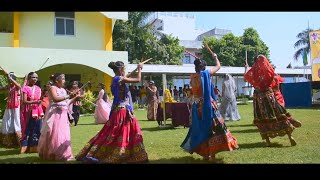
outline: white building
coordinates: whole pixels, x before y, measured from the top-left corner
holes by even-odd
[[[227,34],[232,33],[231,30],[221,29],[216,28],[212,29],[204,33],[200,34],[197,38],[197,40],[201,41],[206,37],[216,37],[218,39],[222,38],[223,36]]]
[[[184,85],[190,83],[190,74],[195,73],[194,66],[190,64],[176,65],[155,65],[145,64],[142,72],[142,76],[148,76],[152,78],[152,76],[157,75],[165,74],[169,76],[173,76],[181,82],[174,82],[178,89]],[[236,83],[237,89],[237,95],[239,96],[243,94],[252,96],[253,90],[252,88],[247,88],[248,84],[244,82],[243,76],[245,71],[244,67],[234,67],[222,66],[220,70],[212,77],[212,81],[218,88],[218,89],[222,90],[222,84],[224,79],[223,76],[227,73],[231,74],[234,78]],[[304,76],[306,75],[311,76],[311,69],[304,70],[302,69],[294,69],[280,68],[276,68],[275,70],[277,74],[278,74],[285,78],[285,83],[292,82],[298,82],[305,81]],[[133,71],[137,65],[135,64],[129,64],[127,68],[129,72]],[[207,66],[207,70],[213,67],[211,66]]]
[[[201,57],[202,55],[201,51],[202,47],[202,40],[206,37],[215,37],[219,39],[225,35],[232,32],[229,30],[215,28],[208,31],[201,29],[196,29],[196,20],[195,16],[183,13],[171,12],[155,12],[146,18],[145,23],[151,24],[155,30],[159,31],[165,34],[171,35],[178,38],[180,41],[180,45],[185,47],[185,49],[191,53],[197,55],[195,56]],[[193,64],[195,58],[187,53],[184,53],[182,60],[182,64]],[[186,84],[184,80],[180,79],[175,79],[174,83],[177,87],[182,86]]]
[[[117,20],[128,20],[128,12],[0,12],[0,55],[1,67],[8,71],[12,71],[19,77],[23,77],[30,72],[34,71],[38,73],[41,84],[45,84],[51,74],[58,72],[66,74],[66,81],[71,81],[75,80],[84,82],[91,81],[95,91],[98,82],[103,82],[110,85],[114,72],[106,65],[111,61],[115,61],[120,60],[127,64],[128,62],[128,55],[126,51],[113,51],[112,44],[113,40],[112,35],[114,25]],[[108,92],[110,90],[109,86],[106,86]]]
[[[201,29],[196,29],[196,20],[195,16],[183,13],[171,12],[155,12],[146,18],[145,23],[151,24],[155,30],[159,31],[162,33],[170,35],[177,37],[180,41],[180,45],[185,47],[187,51],[188,51],[198,56],[201,56],[201,52],[200,52],[202,44],[202,40],[206,37],[215,37],[219,39],[225,35],[232,32],[229,30],[215,28],[208,31]],[[183,64],[193,64],[195,58],[186,53],[185,52],[182,60]]]
[[[197,29],[196,28],[196,20],[194,16],[192,15],[174,12],[155,12],[146,18],[145,23],[147,23],[151,24],[154,28],[155,29],[161,32],[169,35],[170,34],[175,37],[176,37],[180,40],[195,40],[198,36],[199,35],[205,32],[205,30]]]

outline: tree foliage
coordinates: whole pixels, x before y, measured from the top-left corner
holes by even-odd
[[[258,33],[254,28],[248,28],[244,30],[243,36],[237,37],[230,33],[224,36],[220,39],[217,39],[214,37],[205,38],[203,42],[208,44],[211,49],[217,54],[222,65],[223,66],[245,66],[246,52],[247,50],[247,58],[249,65],[253,65],[254,58],[256,55],[261,54],[265,55],[270,61],[269,56],[269,49],[265,43],[261,39]],[[208,65],[214,65],[214,61],[210,54],[206,48],[202,48],[203,58],[207,60]]]
[[[179,45],[179,40],[172,36],[163,34],[158,31],[154,30],[150,25],[144,23],[144,19],[149,16],[151,12],[129,12],[128,17],[128,21],[117,21],[114,27],[113,34],[113,44],[114,50],[123,51],[128,51],[128,57],[129,63],[136,63],[143,59],[153,58],[154,59],[149,63],[153,64],[181,64],[182,53],[185,49]]]

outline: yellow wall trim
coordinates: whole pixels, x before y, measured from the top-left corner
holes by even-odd
[[[104,81],[105,89],[107,93],[111,94],[111,89],[112,77],[109,75],[104,73]]]
[[[112,51],[112,19],[108,18],[105,18],[105,50],[108,51]]]
[[[20,47],[20,25],[19,12],[14,12],[14,27],[13,42],[13,46],[16,47]]]

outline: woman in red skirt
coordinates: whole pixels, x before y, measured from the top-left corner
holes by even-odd
[[[260,55],[255,58],[254,65],[250,69],[247,63],[245,69],[244,79],[248,82],[255,88],[254,93],[253,99],[254,115],[254,120],[253,122],[257,127],[263,140],[266,140],[266,145],[271,146],[270,138],[275,138],[273,137],[288,135],[291,145],[295,147],[296,142],[292,136],[292,133],[295,128],[301,127],[301,122],[294,119],[289,112],[285,109],[284,105],[284,101],[281,93],[279,90],[279,84],[282,80],[280,76],[276,74],[274,69],[265,56]]]
[[[136,118],[133,114],[133,108],[130,106],[128,93],[129,89],[126,83],[136,83],[141,81],[141,71],[143,64],[138,64],[137,68],[133,71],[138,71],[138,77],[133,78],[131,73],[125,75],[124,63],[121,60],[116,62],[110,62],[108,66],[114,71],[115,75],[112,80],[111,89],[114,98],[110,114],[110,118],[98,134],[91,139],[75,158],[79,161],[98,163],[142,163],[148,161],[148,156],[144,147],[142,133]]]

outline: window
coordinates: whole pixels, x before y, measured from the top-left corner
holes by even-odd
[[[156,29],[158,30],[163,30],[163,26],[161,26]]]
[[[55,12],[55,35],[75,35],[75,13],[73,12]]]
[[[13,33],[13,12],[0,12],[0,34],[1,32],[6,33]]]
[[[189,54],[185,54],[184,63],[189,64],[191,63],[190,55]]]

